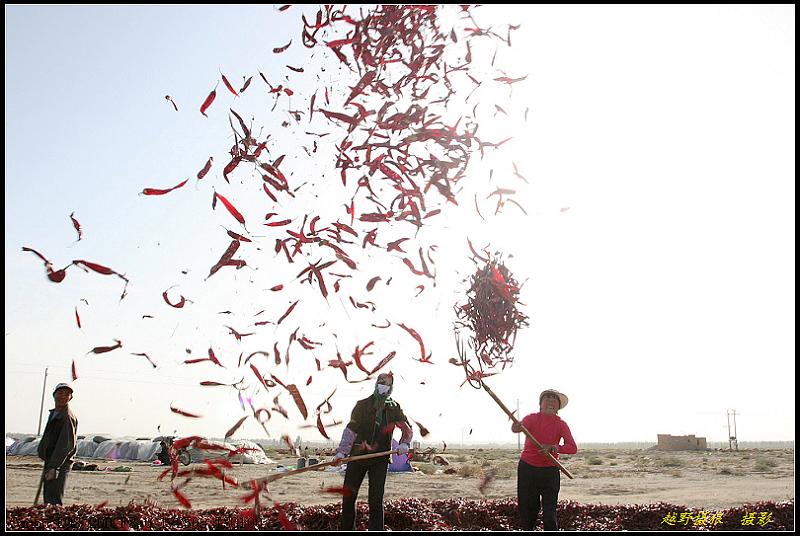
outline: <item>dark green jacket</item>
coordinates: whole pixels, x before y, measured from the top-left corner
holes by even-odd
[[[45,469],[56,469],[62,471],[70,471],[72,463],[77,450],[77,433],[78,419],[68,406],[53,416],[54,410],[50,410],[52,418],[48,419],[46,427],[38,446],[38,456],[45,461]]]
[[[375,395],[370,396],[357,402],[351,414],[351,419],[347,426],[356,436],[350,455],[355,456],[366,454],[369,450],[364,446],[365,442],[370,447],[369,451],[376,452],[391,450],[392,429],[392,423],[405,423],[408,427],[408,421],[399,404],[390,399],[384,408],[382,423],[376,423],[377,412],[375,408]]]

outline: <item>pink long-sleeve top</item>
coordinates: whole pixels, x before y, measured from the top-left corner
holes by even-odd
[[[552,455],[557,459],[560,454],[575,454],[578,449],[567,423],[558,416],[548,416],[540,412],[527,415],[522,419],[521,423],[537,440],[541,445],[558,445],[558,452]],[[539,454],[539,448],[526,436],[525,445],[520,458],[530,465],[540,467],[556,466],[548,456]],[[564,443],[560,444],[563,438]]]

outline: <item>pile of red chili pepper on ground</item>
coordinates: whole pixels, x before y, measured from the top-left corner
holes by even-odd
[[[234,529],[283,530],[338,530],[341,505],[337,504],[310,506],[288,503],[270,508],[262,508],[257,517],[251,509],[220,508],[204,510],[179,510],[132,504],[126,507],[96,508],[88,505],[19,507],[6,509],[6,530],[211,530]],[[714,525],[695,524],[690,521],[682,523],[669,517],[676,513],[693,514],[685,516],[687,520],[697,516],[700,511],[665,503],[646,505],[589,505],[566,501],[558,502],[559,527],[565,530],[794,530],[794,500],[781,502],[759,502],[717,512],[717,521]],[[392,530],[519,530],[516,499],[511,498],[487,501],[476,501],[457,498],[444,500],[402,499],[385,501],[385,526]],[[361,501],[357,506],[357,527],[364,529],[368,520],[368,505]],[[762,526],[758,520],[767,520]]]

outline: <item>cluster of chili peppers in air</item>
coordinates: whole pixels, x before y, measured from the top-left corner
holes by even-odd
[[[467,302],[462,305],[456,305],[456,330],[467,329],[472,333],[471,345],[478,359],[478,371],[482,371],[484,367],[493,368],[499,365],[503,367],[513,362],[513,358],[509,355],[514,345],[518,329],[528,325],[528,317],[518,309],[520,286],[498,256],[487,258],[479,255],[473,251],[475,258],[485,263],[477,269],[472,276],[467,294]],[[461,359],[468,359],[463,354]],[[461,365],[465,363],[455,363]]]

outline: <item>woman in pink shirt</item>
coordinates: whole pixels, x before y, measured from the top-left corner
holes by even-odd
[[[541,445],[541,450],[527,437],[518,467],[518,506],[523,530],[533,530],[541,508],[544,530],[558,530],[556,508],[560,486],[560,470],[546,454],[551,453],[557,460],[559,453],[576,454],[577,447],[567,423],[556,414],[568,404],[567,395],[551,389],[542,392],[540,396],[540,411],[526,416],[522,419],[520,427],[516,422],[512,425],[512,431],[516,433],[522,432],[522,427],[527,428]]]

